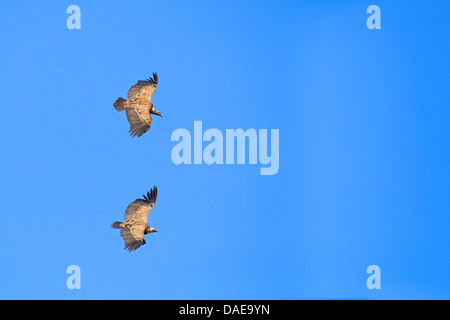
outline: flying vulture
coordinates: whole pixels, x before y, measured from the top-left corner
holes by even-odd
[[[157,195],[157,189],[155,185],[146,195],[143,195],[143,199],[137,199],[127,207],[124,222],[116,221],[110,226],[115,229],[121,229],[121,235],[125,242],[125,248],[130,252],[137,249],[137,248],[146,243],[144,236],[146,234],[159,231],[149,226],[147,222],[148,216],[156,201]]]
[[[126,110],[127,117],[130,124],[130,128],[129,132],[132,137],[139,137],[150,129],[152,118],[150,114],[155,114],[162,117],[163,116],[159,111],[155,110],[153,103],[151,101],[151,97],[158,84],[158,78],[157,73],[153,73],[153,79],[151,77],[144,81],[139,80],[137,84],[131,87],[128,93],[128,100],[119,97],[114,104],[115,109],[118,111]]]

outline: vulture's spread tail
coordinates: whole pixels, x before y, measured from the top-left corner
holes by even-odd
[[[121,228],[120,224],[122,223],[120,222],[116,221],[110,226],[115,229],[119,229]]]
[[[128,101],[124,99],[120,97],[119,97],[114,104],[114,106],[117,111],[121,111],[125,110],[126,106],[125,106],[127,102]]]

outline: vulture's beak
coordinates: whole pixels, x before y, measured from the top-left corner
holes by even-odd
[[[155,114],[162,117],[164,116],[158,111],[155,111]]]

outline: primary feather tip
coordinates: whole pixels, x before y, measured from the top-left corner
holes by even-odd
[[[158,84],[158,77],[156,72],[153,72],[153,77],[154,78],[150,77],[145,80],[148,82],[155,82],[153,83]]]
[[[157,188],[155,185],[146,195],[144,194],[143,196],[146,201],[151,202],[155,202],[157,197]]]

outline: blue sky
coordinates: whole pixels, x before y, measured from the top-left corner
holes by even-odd
[[[449,177],[449,35],[449,1],[349,1],[93,1],[1,2],[0,7],[0,89],[2,100],[0,201],[3,225],[0,235],[0,299],[296,299],[311,298],[406,299],[450,299]],[[260,176],[260,165],[174,165],[171,159],[171,133],[179,127],[192,131],[195,120],[201,120],[205,129],[280,129],[280,169],[275,176]],[[152,100],[165,117],[154,119],[151,130],[139,139],[130,138],[125,114],[116,112],[111,104],[138,80],[145,78],[158,71],[160,83]],[[160,232],[147,235],[147,244],[131,254],[123,250],[123,241],[110,224],[122,219],[127,205],[156,184],[159,198],[148,222]],[[81,30],[66,29],[67,7],[73,3],[81,8]],[[366,8],[373,3],[381,7],[381,30],[368,30]],[[381,268],[381,290],[368,290],[366,267],[376,264]],[[81,290],[66,289],[67,266],[78,265],[81,270]]]

